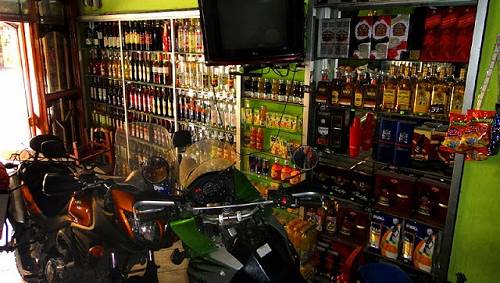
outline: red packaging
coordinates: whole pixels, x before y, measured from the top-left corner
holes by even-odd
[[[461,7],[459,12],[460,16],[458,19],[456,27],[456,43],[455,48],[454,61],[464,62],[468,62],[469,58],[472,41],[472,37],[474,29],[476,12],[476,8],[472,6]]]
[[[395,16],[391,20],[391,28],[388,49],[387,59],[394,59],[398,60],[401,59],[401,53],[407,51],[408,45],[408,38],[410,19],[410,14],[400,14]]]
[[[433,8],[428,8],[425,21],[425,31],[422,50],[421,56],[421,60],[430,61],[437,60],[439,51],[439,30],[441,23],[441,14],[440,10]]]
[[[363,151],[367,151],[371,149],[373,145],[373,140],[375,125],[375,120],[374,113],[370,112],[366,114],[366,118],[362,121],[361,130],[362,128],[361,135],[361,146]]]
[[[467,148],[462,142],[462,136],[466,128],[468,119],[466,115],[455,113],[450,113],[450,125],[445,137],[445,139],[441,147],[443,151],[456,152],[462,152]]]
[[[359,17],[361,18],[353,19],[352,26],[354,29],[352,33],[351,33],[353,44],[352,43],[351,57],[357,59],[369,59],[371,46],[371,39],[373,19],[372,17]]]
[[[474,160],[484,160],[488,158],[488,149],[490,141],[491,135],[491,130],[493,119],[496,113],[495,111],[475,110],[468,110],[467,115],[469,122],[463,133],[461,142],[467,147],[467,158]]]
[[[438,45],[440,51],[440,55],[438,56],[437,60],[442,61],[450,61],[454,59],[455,55],[456,26],[458,20],[459,12],[458,14],[459,8],[449,7],[443,10],[442,14],[442,18],[440,28],[439,42]]]
[[[360,119],[359,117],[355,117],[353,123],[354,124],[350,127],[349,144],[349,155],[352,157],[356,157],[359,155],[361,138],[361,132]]]

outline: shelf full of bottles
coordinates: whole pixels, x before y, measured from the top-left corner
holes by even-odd
[[[82,56],[84,63],[84,76],[89,118],[92,125],[125,131],[128,123],[128,134],[133,135],[132,124],[143,123],[153,123],[163,126],[171,133],[177,130],[190,130],[194,141],[205,138],[215,138],[229,142],[235,146],[236,124],[236,116],[239,112],[237,105],[238,96],[236,89],[234,72],[237,66],[206,66],[203,53],[203,46],[199,21],[194,12],[187,18],[176,18],[166,15],[165,19],[145,20],[119,20],[113,21],[99,20],[82,22]]]
[[[241,160],[241,168],[260,192],[266,196],[268,189],[275,189],[281,185],[294,184],[301,180],[301,175],[299,171],[291,162],[293,150],[302,144],[304,127],[308,125],[303,125],[305,88],[303,82],[288,80],[281,77],[276,79],[261,77],[245,76],[243,80],[241,119],[241,150],[243,154]]]

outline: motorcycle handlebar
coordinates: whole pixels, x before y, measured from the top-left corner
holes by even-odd
[[[200,215],[205,223],[218,223],[222,224],[224,221],[235,220],[240,222],[250,218],[260,210],[260,206],[274,205],[279,207],[294,208],[301,206],[317,208],[323,206],[323,195],[315,192],[304,192],[306,193],[287,194],[283,193],[271,194],[270,199],[262,201],[239,204],[225,205],[209,207],[191,207],[187,206],[182,208],[184,210],[193,213],[201,213],[214,210],[222,210],[222,212],[215,214],[207,214]],[[134,204],[133,209],[134,219],[139,220],[141,214],[148,214],[161,212],[165,208],[179,206],[180,203],[173,201],[140,201]],[[231,211],[229,210],[237,210],[238,211]]]

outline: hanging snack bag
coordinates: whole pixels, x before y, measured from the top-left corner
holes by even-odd
[[[491,129],[493,121],[495,115],[495,111],[475,110],[468,110],[467,117],[469,122],[462,136],[462,140],[461,142],[467,146],[467,155],[469,159],[476,160],[483,160],[487,159],[488,155],[488,148],[490,143],[491,133]]]
[[[448,130],[444,141],[442,146],[442,150],[446,151],[455,152],[462,152],[466,149],[466,145],[462,145],[462,136],[467,126],[467,116],[465,115],[454,113],[450,113],[450,125]]]

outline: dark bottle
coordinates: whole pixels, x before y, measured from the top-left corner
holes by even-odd
[[[167,89],[169,94],[168,99],[167,115],[168,117],[172,117],[174,116],[173,112],[174,112],[173,93],[173,89],[169,88]]]
[[[356,83],[355,82],[353,101],[354,107],[359,109],[363,108],[364,102],[363,100],[366,95],[365,92],[365,78],[363,73],[359,73],[357,76]]]
[[[353,97],[354,93],[355,85],[353,81],[352,74],[350,73],[346,73],[345,79],[345,83],[344,83],[342,88],[342,92],[339,93],[339,104],[343,106],[351,106],[353,102]]]
[[[378,84],[376,76],[374,73],[368,74],[367,72],[367,78],[365,88],[365,96],[363,100],[363,107],[366,109],[374,110],[377,108],[379,95]]]

